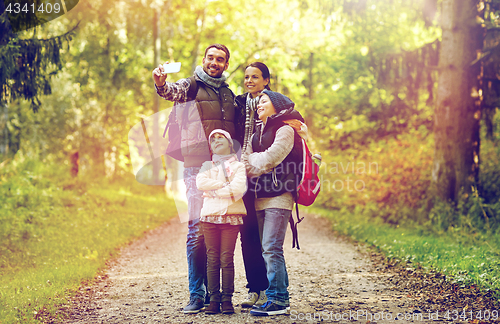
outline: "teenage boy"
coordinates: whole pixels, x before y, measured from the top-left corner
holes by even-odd
[[[184,159],[184,178],[188,203],[188,212],[189,216],[187,240],[187,253],[190,300],[187,306],[183,309],[183,313],[197,313],[208,303],[207,282],[206,266],[207,262],[204,237],[200,225],[200,214],[203,202],[203,192],[196,188],[196,177],[203,163],[211,160],[208,141],[199,144],[199,139],[187,138],[189,134],[199,134],[199,130],[192,127],[203,127],[206,137],[215,129],[222,129],[228,132],[234,139],[235,133],[234,115],[235,117],[234,95],[225,81],[226,77],[222,74],[228,67],[230,53],[226,46],[219,44],[212,44],[206,48],[202,62],[202,66],[197,66],[193,77],[180,80],[174,83],[166,82],[167,74],[163,74],[163,65],[159,66],[153,70],[153,77],[157,93],[164,99],[178,103],[182,103],[195,100],[199,115],[197,122],[190,123],[188,119],[187,131],[181,131],[182,154]],[[189,98],[192,93],[193,97]]]

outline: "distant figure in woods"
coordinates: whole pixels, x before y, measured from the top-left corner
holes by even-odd
[[[236,134],[234,119],[235,114],[234,97],[226,82],[223,72],[228,68],[230,53],[226,46],[219,44],[212,44],[206,48],[201,66],[196,67],[193,77],[182,79],[174,83],[166,82],[167,74],[163,74],[164,68],[160,65],[152,71],[157,93],[166,100],[182,103],[195,100],[197,104],[199,116],[197,122],[201,122],[207,139],[214,129],[222,129],[228,132],[233,139]],[[196,186],[196,177],[203,163],[211,159],[208,142],[203,145],[194,142],[189,138],[182,138],[184,163],[184,179],[187,194],[189,219],[187,241],[187,254],[190,300],[187,306],[183,309],[184,313],[198,313],[204,306],[209,304],[209,297],[206,290],[207,282],[206,264],[207,262],[205,240],[200,224],[200,214],[203,203],[202,192]],[[188,94],[193,87],[197,90],[191,99]],[[190,120],[188,115],[188,125]]]
[[[232,296],[234,292],[234,280],[235,276],[234,265],[234,251],[238,233],[246,212],[242,197],[247,188],[247,181],[245,165],[239,161],[234,151],[232,138],[227,132],[217,128],[210,134],[209,139],[212,155],[212,161],[205,162],[197,176],[196,181],[198,189],[203,190],[204,201],[200,219],[205,238],[208,261],[208,290],[210,297],[210,305],[204,311],[208,314],[215,314],[221,312],[221,302],[222,304],[222,313],[227,314],[235,313],[232,303]],[[221,271],[222,269],[222,295],[220,281]]]
[[[290,305],[288,289],[289,281],[283,251],[283,247],[287,226],[292,212],[298,181],[296,172],[298,163],[302,160],[302,145],[298,130],[304,121],[301,115],[294,108],[294,103],[287,97],[282,94],[264,89],[257,105],[257,114],[262,123],[258,126],[247,147],[242,160],[246,164],[247,175],[251,178],[248,191],[253,191],[256,196],[255,205],[259,230],[269,285],[266,291],[267,302],[262,305],[251,310],[250,315],[262,316],[286,314]]]

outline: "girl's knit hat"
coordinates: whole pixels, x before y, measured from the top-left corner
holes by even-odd
[[[214,129],[210,134],[208,140],[210,144],[211,138],[214,134],[219,133],[225,136],[228,141],[229,141],[231,149],[232,147],[233,149],[233,141],[230,134],[226,131],[222,129]]]
[[[276,113],[278,113],[282,110],[288,109],[294,107],[294,102],[286,96],[280,93],[269,90],[263,90],[262,93],[268,95],[275,109]]]

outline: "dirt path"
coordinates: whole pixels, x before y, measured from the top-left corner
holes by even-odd
[[[359,323],[376,322],[380,323],[395,322],[435,323],[437,307],[431,306],[431,313],[416,302],[423,300],[423,294],[410,287],[403,287],[406,280],[397,273],[380,267],[373,255],[347,241],[335,237],[327,220],[309,214],[299,226],[299,234],[301,250],[291,249],[291,234],[289,230],[285,246],[285,255],[290,281],[291,314],[287,316],[277,316],[266,318],[252,316],[238,305],[246,296],[246,283],[239,239],[235,255],[236,278],[233,302],[236,307],[236,314],[230,315],[183,314],[182,309],[188,302],[187,262],[185,256],[186,224],[174,219],[122,250],[121,256],[111,264],[104,278],[91,287],[82,287],[80,296],[75,299],[70,318],[65,323],[219,323],[274,323],[335,322],[347,323],[355,320]],[[445,320],[440,312],[437,320]]]

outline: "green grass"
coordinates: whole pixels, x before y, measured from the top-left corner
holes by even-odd
[[[451,282],[461,285],[476,285],[484,290],[490,290],[495,293],[497,300],[500,296],[500,241],[495,235],[477,234],[472,235],[463,233],[452,228],[442,234],[430,233],[421,227],[409,225],[396,227],[383,223],[380,219],[366,216],[371,211],[364,211],[360,208],[353,213],[347,211],[331,210],[313,207],[307,211],[326,217],[331,220],[334,230],[359,242],[363,242],[375,247],[387,257],[405,262],[415,267],[420,266],[427,271],[434,270],[446,275]]]
[[[117,248],[142,235],[145,231],[156,227],[177,214],[174,202],[165,196],[162,187],[147,186],[136,183],[132,176],[125,180],[111,182],[104,180],[89,182],[67,178],[61,174],[70,174],[64,167],[47,165],[35,160],[22,159],[0,171],[0,254],[0,323],[41,323],[46,314],[55,314],[58,308],[65,303],[83,281],[92,280],[105,265],[106,260],[117,254]]]

